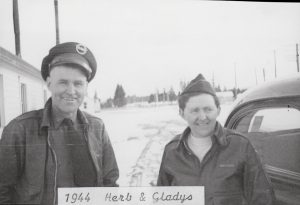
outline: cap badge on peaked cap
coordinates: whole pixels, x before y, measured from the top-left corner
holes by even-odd
[[[87,53],[88,49],[87,47],[81,44],[77,44],[76,46],[76,50],[79,54],[84,55]]]
[[[97,69],[97,63],[95,58],[92,52],[84,45],[80,43],[76,42],[66,42],[64,43],[58,44],[51,48],[49,51],[48,55],[45,56],[42,62],[41,68],[41,72],[42,78],[46,81],[47,77],[49,76],[50,68],[51,67],[59,65],[68,64],[76,64],[80,66],[86,73],[88,82],[90,82],[94,77],[96,73]]]

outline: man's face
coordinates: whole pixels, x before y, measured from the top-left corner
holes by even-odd
[[[79,107],[82,103],[87,92],[87,85],[88,85],[86,76],[84,74],[80,69],[71,67],[66,65],[61,65],[56,67],[55,67],[50,71],[50,75],[47,79],[47,85],[52,95],[52,105],[53,109],[63,115],[67,116],[72,115],[76,115]]]
[[[195,137],[204,137],[211,136],[214,130],[216,122],[216,118],[217,118],[220,112],[220,108],[217,107],[214,100],[213,96],[204,93],[199,95],[191,97],[187,102],[184,110],[180,109],[180,114],[183,118],[188,124],[191,129],[192,132]]]

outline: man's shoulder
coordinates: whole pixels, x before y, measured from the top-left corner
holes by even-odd
[[[95,124],[103,126],[104,124],[103,120],[100,118],[87,112],[83,111],[82,112],[86,118],[88,120],[89,124],[93,125]]]
[[[30,120],[38,120],[42,118],[43,109],[39,109],[41,110],[35,110],[29,111],[18,116],[14,119],[15,121],[20,122]]]
[[[26,129],[32,129],[32,126],[38,126],[38,125],[41,120],[43,111],[41,110],[34,110],[22,114],[18,116],[13,119],[5,126],[2,134],[6,133],[7,132],[11,132],[11,130],[14,130],[15,132],[20,131]]]

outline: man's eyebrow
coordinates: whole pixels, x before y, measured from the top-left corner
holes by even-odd
[[[69,81],[66,79],[58,79],[58,81]]]

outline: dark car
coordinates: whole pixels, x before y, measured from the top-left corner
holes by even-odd
[[[279,205],[300,205],[300,74],[294,77],[268,82],[246,91],[242,96],[235,101],[233,108],[226,120],[225,127],[237,130],[243,133],[248,137],[259,154],[273,185]]]

